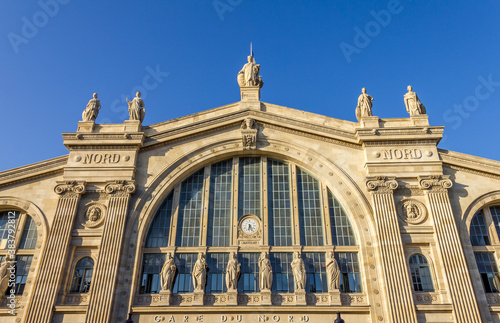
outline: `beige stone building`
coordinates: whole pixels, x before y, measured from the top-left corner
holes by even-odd
[[[371,115],[371,99],[364,91],[359,100],[358,122],[341,120],[259,101],[262,83],[256,63],[249,60],[238,76],[242,101],[150,126],[141,125],[143,102],[138,99],[130,103],[131,119],[121,124],[98,124],[88,109],[76,132],[62,134],[70,154],[0,173],[0,260],[7,264],[0,267],[0,287],[7,289],[0,308],[0,322],[57,322],[125,322],[130,311],[134,322],[196,323],[305,322],[333,322],[339,310],[346,323],[377,322],[500,322],[500,288],[497,261],[500,251],[500,162],[436,148],[445,127],[429,125],[424,108],[412,90],[405,99],[411,118],[383,119]]]

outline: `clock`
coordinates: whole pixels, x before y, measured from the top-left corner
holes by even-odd
[[[246,218],[241,224],[241,229],[247,234],[251,234],[256,232],[258,227],[258,225],[257,221],[253,218]]]

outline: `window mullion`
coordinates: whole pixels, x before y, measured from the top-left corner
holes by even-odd
[[[175,246],[176,241],[177,227],[178,223],[179,207],[181,184],[180,182],[174,189],[174,192],[172,206],[172,211],[171,222],[169,238],[169,246]]]
[[[203,193],[202,202],[203,200],[203,208],[201,213],[201,217],[200,226],[201,224],[200,233],[200,246],[207,246],[207,238],[208,216],[209,199],[210,183],[210,179],[211,165],[207,165],[204,169]]]
[[[295,164],[290,164],[290,170],[291,174],[290,176],[292,191],[291,197],[292,199],[292,213],[293,233],[294,231],[293,238],[293,245],[300,245],[300,235],[299,218],[298,201],[297,178],[297,168]]]
[[[15,238],[15,248],[18,249],[21,242],[23,231],[24,233],[24,226],[26,225],[26,221],[28,216],[25,212],[20,212],[19,217],[17,223]]]
[[[232,221],[232,236],[231,240],[233,245],[238,245],[237,237],[238,215],[238,203],[239,199],[238,195],[239,189],[238,185],[239,181],[239,161],[238,157],[233,157],[232,180],[232,187],[233,191],[232,204],[232,213],[231,217]]]
[[[267,158],[262,156],[261,161],[261,174],[262,172],[261,181],[261,210],[262,218],[261,222],[263,227],[262,230],[262,243],[265,245],[269,245],[268,224],[269,224],[268,211],[269,213],[268,206],[268,185],[267,162]]]
[[[323,228],[324,236],[326,237],[326,241],[325,245],[332,245],[332,234],[330,218],[329,210],[328,197],[328,191],[326,186],[322,182],[321,184],[321,203],[323,207]]]

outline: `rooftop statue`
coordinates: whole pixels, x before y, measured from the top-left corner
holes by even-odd
[[[245,64],[238,74],[237,80],[240,87],[255,86],[263,87],[263,82],[261,76],[259,76],[260,70],[260,64],[256,64],[256,62],[253,54],[253,50],[251,48],[251,54],[247,57],[248,63]]]
[[[131,101],[127,98],[129,114],[130,120],[137,120],[141,122],[141,124],[144,119],[145,115],[144,102],[142,98],[141,97],[141,93],[137,92],[135,98]]]
[[[412,91],[412,86],[410,85],[407,87],[408,91],[404,96],[404,100],[407,112],[410,114],[410,117],[423,114],[426,114],[426,110],[425,106],[421,103],[416,93]]]
[[[100,102],[101,101],[96,98],[98,97],[97,93],[93,93],[93,99],[89,100],[85,110],[83,111],[82,116],[82,120],[85,121],[95,121],[98,115],[98,113],[101,107]]]
[[[372,116],[372,103],[373,99],[370,95],[366,94],[366,88],[362,88],[362,93],[358,98],[358,104],[356,108],[356,117],[359,122],[362,117]]]

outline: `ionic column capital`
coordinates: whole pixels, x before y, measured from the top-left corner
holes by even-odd
[[[433,175],[429,176],[418,176],[418,179],[420,190],[439,191],[443,192],[447,191],[447,189],[451,188],[453,184],[451,180],[449,179],[449,175]]]
[[[376,176],[378,177],[367,177],[366,185],[369,191],[371,191],[379,193],[390,193],[398,187],[398,183],[395,177]]]
[[[135,181],[128,181],[119,180],[115,181],[111,181],[106,184],[104,191],[108,194],[110,195],[115,194],[120,194],[118,195],[125,194],[132,194],[134,193],[136,189],[136,185]]]
[[[56,194],[61,195],[65,194],[66,193],[71,193],[79,195],[82,194],[86,193],[86,182],[84,181],[80,182],[72,181],[65,181],[63,182],[56,182],[59,183],[55,186],[54,190]]]

